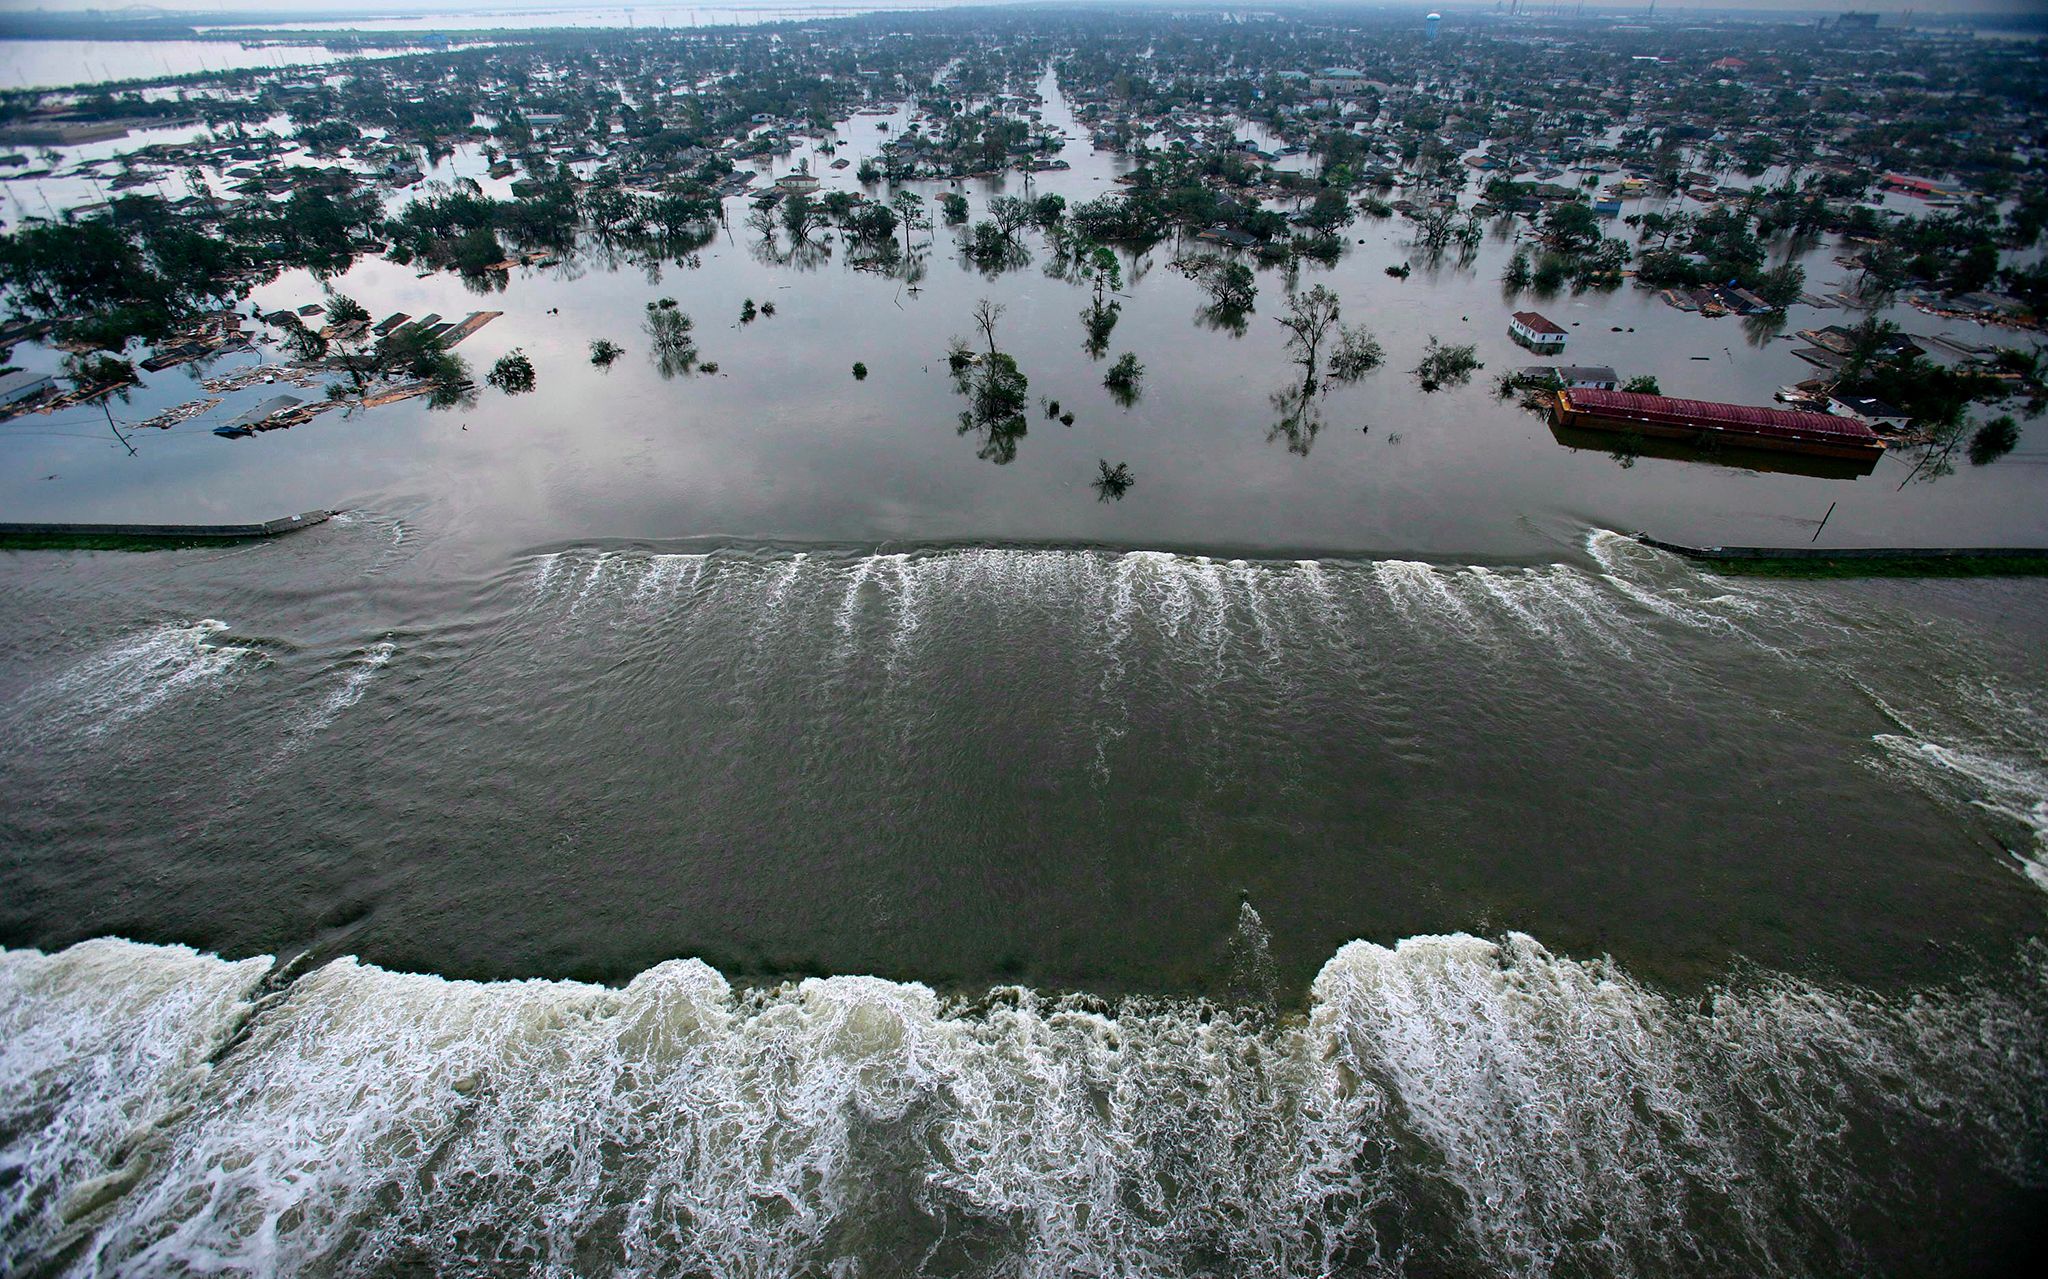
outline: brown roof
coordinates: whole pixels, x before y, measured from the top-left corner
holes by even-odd
[[[1569,336],[1565,330],[1538,313],[1532,312],[1515,312],[1512,318],[1536,334]]]

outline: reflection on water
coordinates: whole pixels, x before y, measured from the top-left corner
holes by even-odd
[[[1589,430],[1552,421],[1549,430],[1558,443],[1572,450],[1605,453],[1623,467],[1632,467],[1639,458],[1702,463],[1766,474],[1791,475],[1828,479],[1855,480],[1872,474],[1879,462],[1875,457],[1860,459],[1819,457],[1765,449],[1731,447],[1706,434],[1698,444],[1622,431]]]
[[[330,284],[380,314],[464,314],[480,286],[506,314],[460,348],[475,369],[518,346],[534,360],[540,387],[517,401],[487,392],[465,419],[438,420],[416,401],[265,434],[232,448],[210,432],[277,391],[254,383],[168,430],[136,433],[130,459],[95,409],[16,420],[1,437],[0,503],[18,519],[142,521],[265,519],[290,511],[445,494],[463,510],[450,532],[480,564],[534,543],[614,536],[772,535],[843,544],[906,537],[1497,555],[1540,554],[1546,530],[1592,521],[1694,542],[1770,544],[1807,529],[1834,496],[1829,479],[1774,458],[1757,467],[1614,466],[1600,451],[1569,448],[1480,385],[1422,394],[1409,375],[1435,338],[1499,369],[1527,362],[1507,338],[1499,280],[1517,242],[1484,236],[1467,265],[1450,253],[1398,280],[1385,270],[1414,256],[1403,219],[1369,220],[1350,229],[1338,260],[1256,270],[1253,307],[1226,315],[1173,262],[1210,249],[1170,242],[1109,253],[1114,275],[1070,238],[1022,225],[995,240],[1037,264],[985,274],[965,256],[995,198],[1024,189],[1015,178],[962,182],[968,221],[873,238],[814,227],[798,238],[772,217],[764,234],[739,198],[680,238],[587,234],[543,263],[466,279],[368,258]],[[1750,346],[1736,322],[1682,313],[1627,287],[1545,301],[1572,335],[1568,359],[1657,375],[1666,393],[1759,404],[1807,371],[1782,340]],[[2044,477],[2024,437],[2011,458],[1898,493],[1895,479],[1862,488],[1825,530],[1839,544],[2048,543]],[[983,414],[956,443],[963,404],[944,354],[982,296],[1008,308],[1000,348],[1073,429],[1027,436],[1015,414]],[[1342,299],[1343,319],[1385,344],[1383,371],[1350,385],[1275,388],[1290,361],[1284,299],[1323,286]],[[910,123],[902,111],[853,120],[760,166],[768,178],[808,164],[826,198],[862,192],[893,207],[908,193],[935,211],[949,183],[860,186],[855,167]],[[1041,82],[1045,127],[1067,131],[1069,170],[1038,175],[1030,189],[1075,204],[1103,195],[1130,160],[1092,151],[1050,77]],[[665,295],[698,321],[697,346],[722,376],[693,378],[648,352],[644,308]],[[153,375],[113,412],[122,428],[201,398],[190,366]],[[253,301],[267,311],[320,301],[324,283],[296,274],[259,289]],[[1125,408],[1102,382],[1108,364],[1127,351],[1145,366],[1143,399]],[[433,175],[502,193],[479,150],[461,146]],[[1120,502],[1097,503],[1092,485],[1102,460],[1128,463],[1146,482]],[[1835,271],[1824,243],[1798,247],[1817,291]],[[588,360],[599,338],[636,348],[607,371]],[[733,324],[747,298],[780,306],[774,323]],[[60,353],[23,343],[13,362],[53,370]],[[274,357],[265,349],[223,357],[213,373],[229,373]],[[1840,321],[1795,305],[1788,328]],[[1928,317],[1893,311],[1909,332],[1927,331]],[[855,385],[843,373],[856,360],[872,373]],[[1323,431],[1325,422],[1382,427]]]

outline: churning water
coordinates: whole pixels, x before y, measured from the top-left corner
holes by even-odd
[[[0,666],[0,784],[9,788],[0,953],[0,1271],[57,1274],[1155,1275],[1354,1274],[1712,1275],[1990,1272],[2028,1242],[2048,1192],[2048,784],[2042,601],[2030,583],[1788,583],[1717,577],[1605,532],[1546,565],[1259,559],[1090,549],[567,546],[452,584],[393,558],[392,522],[365,518],[312,534],[283,571],[262,555],[80,559],[24,582],[23,628]]]
[[[1327,1273],[1716,1274],[1845,1273],[1888,1260],[1882,1214],[1922,1213],[1937,1229],[1976,1179],[2039,1183],[2048,1059],[2043,955],[2026,950],[2017,994],[1977,982],[1900,999],[1759,977],[1678,1002],[1606,963],[1566,960],[1516,933],[1496,942],[1460,935],[1347,945],[1322,968],[1306,1017],[1149,1000],[1116,1008],[1002,987],[968,1004],[917,985],[843,976],[742,993],[701,961],[668,961],[618,989],[548,980],[481,984],[394,973],[344,958],[271,989],[265,964],[110,941],[0,959],[0,1132],[6,1136],[3,1264],[72,1273],[625,1273],[650,1275]]]

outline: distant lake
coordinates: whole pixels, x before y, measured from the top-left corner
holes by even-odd
[[[224,37],[216,40],[0,40],[0,90],[65,87],[252,68],[323,64],[356,56],[389,56],[413,51],[393,48],[365,55],[335,52],[317,44],[264,44],[248,47],[231,38],[238,30],[257,30],[253,25],[236,24],[195,28]],[[345,31],[392,33],[563,28],[675,28],[752,25],[767,22],[848,17],[878,11],[927,10],[959,6],[976,0],[899,0],[893,3],[802,3],[795,0],[757,0],[751,3],[710,6],[614,6],[428,13],[337,21],[266,21],[261,28],[324,34]]]
[[[744,3],[707,5],[676,4],[573,6],[429,12],[338,20],[264,21],[266,29],[297,30],[413,31],[636,27],[640,28],[750,25],[767,22],[850,17],[870,12],[924,10],[958,7],[990,0],[890,0],[886,3],[834,2],[817,3],[812,0],[748,0]]]
[[[174,41],[40,40],[0,40],[0,89],[44,88],[178,76],[238,69],[320,64],[336,60],[337,55],[318,45],[267,45],[250,49],[231,41],[178,40]]]

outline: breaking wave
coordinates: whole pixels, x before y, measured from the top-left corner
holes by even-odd
[[[478,983],[396,973],[344,958],[293,978],[172,948],[94,941],[54,954],[0,952],[0,1269],[69,1273],[812,1274],[1770,1274],[1872,1270],[1861,1234],[1887,1213],[1964,1211],[1940,1196],[1958,1166],[2002,1185],[2039,1184],[2048,1076],[2048,957],[2034,944],[2008,988],[1970,982],[1893,998],[1762,974],[1683,1000],[1643,985],[1610,962],[1563,958],[1517,933],[1495,942],[1461,934],[1347,945],[1322,968],[1305,1018],[1202,1004],[1057,998],[1007,987],[970,1001],[875,978],[835,977],[744,991],[693,959],[659,964],[620,989],[556,981]]]

